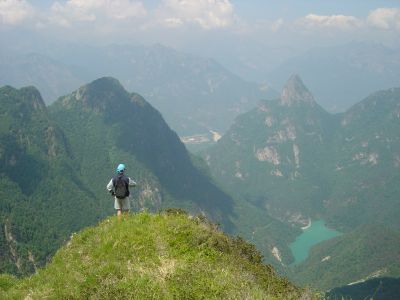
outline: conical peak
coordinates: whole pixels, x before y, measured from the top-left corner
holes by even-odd
[[[296,73],[290,77],[282,91],[281,98],[281,104],[287,106],[292,106],[301,103],[314,104],[315,102],[313,96],[303,83],[300,77]]]

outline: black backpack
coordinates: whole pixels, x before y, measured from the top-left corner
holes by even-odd
[[[115,196],[120,199],[127,197],[128,193],[128,191],[126,183],[122,176],[120,177],[118,177],[115,182]]]

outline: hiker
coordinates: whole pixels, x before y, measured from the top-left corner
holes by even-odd
[[[118,219],[121,219],[122,213],[128,214],[130,207],[129,194],[130,196],[129,186],[135,186],[137,185],[135,181],[125,175],[126,168],[124,164],[119,164],[116,170],[116,174],[110,181],[107,185],[107,189],[115,199],[114,203],[114,207],[117,211]]]

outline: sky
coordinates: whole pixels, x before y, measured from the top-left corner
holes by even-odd
[[[0,0],[0,40],[16,45],[17,38],[30,40],[32,45],[49,40],[97,45],[118,44],[153,44],[158,43],[184,51],[214,58],[227,64],[232,64],[236,60],[254,58],[253,64],[258,64],[267,53],[272,65],[311,48],[338,45],[356,41],[380,43],[390,47],[400,47],[400,0],[282,0],[278,1],[244,0],[75,0],[62,1],[46,0],[41,1],[15,0]],[[29,49],[29,43],[23,46]]]
[[[149,1],[129,0],[79,0],[57,1],[0,0],[0,25],[2,31],[19,28],[50,34],[63,34],[70,38],[86,38],[93,41],[106,38],[115,41],[127,35],[141,37],[150,36],[155,41],[162,38],[162,32],[179,33],[184,31],[188,34],[195,32],[211,34],[216,31],[246,36],[262,31],[275,33],[290,29],[294,33],[310,34],[316,31],[328,33],[337,32],[345,32],[350,35],[363,31],[378,32],[384,35],[388,33],[400,34],[400,0],[386,0],[333,0],[297,0],[266,1],[258,0],[249,1],[239,0],[153,0]]]

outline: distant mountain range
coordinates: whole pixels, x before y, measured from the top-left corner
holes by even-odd
[[[17,87],[34,86],[38,87],[43,98],[47,104],[53,102],[60,96],[71,92],[77,88],[82,84],[82,79],[78,72],[74,70],[69,66],[62,63],[45,55],[34,53],[23,54],[4,51],[0,51],[0,86],[7,85]]]
[[[235,60],[231,57],[225,64],[244,76],[240,77],[229,71],[215,60],[183,53],[161,45],[146,46],[114,45],[99,47],[65,44],[44,46],[31,52],[17,51],[11,47],[5,47],[0,50],[0,85],[6,84],[18,87],[33,85],[38,87],[46,103],[50,103],[96,77],[111,76],[118,78],[127,89],[141,94],[162,113],[168,123],[180,136],[205,135],[211,140],[213,131],[224,133],[231,125],[236,116],[249,110],[261,99],[273,99],[278,96],[273,87],[280,88],[291,73],[299,73],[315,94],[318,103],[330,112],[342,112],[373,91],[396,87],[400,81],[400,62],[399,51],[376,44],[355,42],[340,46],[312,49],[301,55],[293,56],[296,51],[285,49],[268,49],[273,52],[258,52],[255,58],[236,53],[230,55],[241,57]],[[279,56],[282,51],[287,52],[284,56],[290,58],[271,69],[276,62],[268,64],[274,57]]]
[[[353,42],[341,46],[313,48],[301,55],[296,56],[289,59],[272,70],[268,74],[264,73],[263,78],[276,88],[280,88],[284,83],[289,75],[293,73],[301,74],[301,76],[315,95],[317,102],[330,112],[342,112],[348,109],[359,101],[359,100],[376,91],[400,86],[400,53],[399,49],[392,49],[379,44],[367,43]]]
[[[80,46],[62,51],[54,58],[40,54],[11,54],[4,50],[0,52],[0,85],[8,84],[19,87],[29,85],[37,86],[44,96],[47,103],[52,103],[59,97],[74,90],[84,83],[96,78],[104,76],[113,76],[119,79],[128,90],[135,91],[142,95],[161,112],[171,127],[181,135],[207,134],[213,136],[211,131],[224,132],[231,124],[235,116],[252,108],[260,99],[274,97],[276,94],[270,87],[248,82],[230,72],[212,59],[198,57],[180,52],[160,45],[148,46],[119,46],[115,45],[104,47],[88,47]]]

